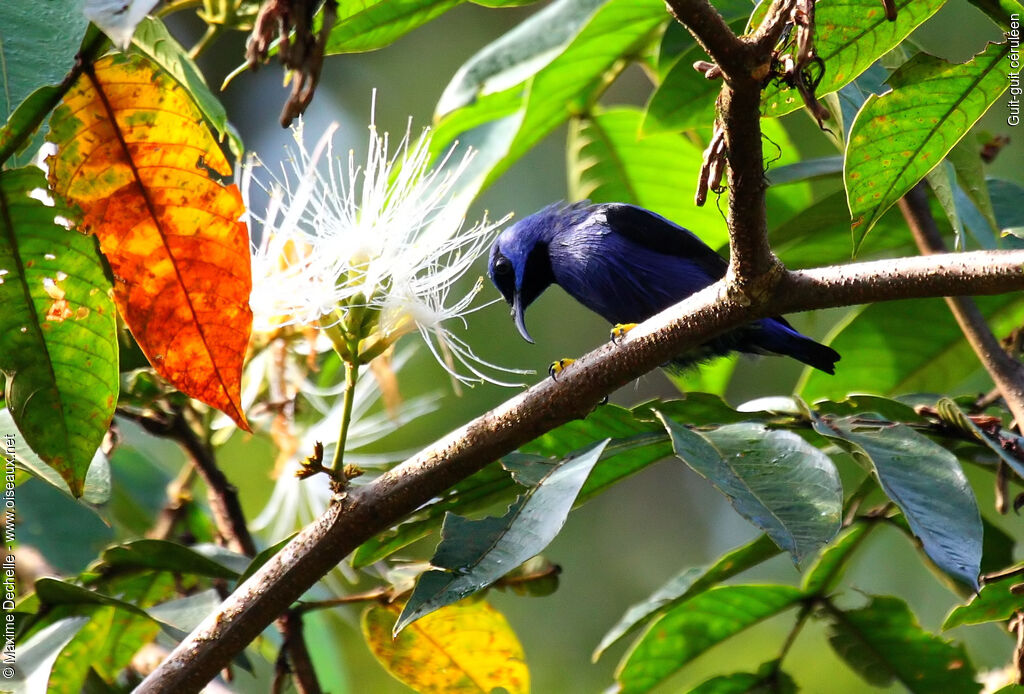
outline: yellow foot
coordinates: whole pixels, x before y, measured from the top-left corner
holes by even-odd
[[[631,330],[637,326],[637,323],[625,323],[623,324],[617,324],[611,329],[610,338],[613,343],[617,343]]]
[[[557,374],[575,361],[575,359],[569,358],[564,358],[553,362],[549,365],[548,372],[552,379],[557,380]]]

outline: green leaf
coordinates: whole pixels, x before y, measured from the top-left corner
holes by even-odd
[[[518,466],[511,471],[519,483],[532,487],[514,503],[502,518],[491,517],[475,521],[449,514],[442,528],[442,540],[430,563],[437,568],[422,574],[394,627],[396,634],[415,620],[484,588],[544,549],[561,529],[578,493],[606,445],[603,441],[555,465],[538,459]]]
[[[660,424],[659,414],[674,420],[687,422],[693,426],[708,426],[747,421],[751,419],[750,413],[739,412],[728,404],[718,395],[696,392],[687,392],[682,398],[666,401],[654,400],[635,406],[632,411],[636,418],[645,422],[650,422],[652,427],[664,432],[664,427]]]
[[[988,182],[993,204],[994,211],[1000,230],[1003,235],[1011,234],[1019,238],[1024,238],[1024,189],[1015,183],[991,178]]]
[[[943,622],[942,629],[946,630],[965,624],[976,624],[1007,620],[1016,612],[1024,609],[1024,595],[1019,594],[1019,583],[1011,578],[1006,578],[986,585],[964,605],[960,605],[952,610]]]
[[[844,355],[872,355],[872,358],[843,360],[835,376],[819,376],[807,371],[796,389],[808,403],[823,398],[840,399],[850,392],[871,392],[894,395],[918,392],[959,393],[969,384],[971,392],[978,387],[970,382],[972,376],[981,372],[982,368],[944,302],[938,299],[925,299],[874,304],[861,310],[839,328],[839,332],[828,340],[829,345]],[[995,334],[1006,334],[1024,321],[1024,301],[1020,294],[975,298]]]
[[[59,83],[72,68],[79,45],[88,23],[75,0],[53,0],[44,3],[0,2],[0,122],[6,122],[24,100],[32,93],[37,106],[43,96],[39,89],[44,85]],[[31,160],[31,151],[28,156],[15,158],[11,165],[26,164]],[[30,146],[33,151],[42,141],[41,135],[37,135]],[[0,147],[4,137],[0,136]]]
[[[761,535],[756,540],[726,554],[711,566],[689,568],[678,574],[643,601],[632,605],[618,621],[604,636],[592,655],[592,660],[597,661],[606,650],[639,627],[675,608],[684,602],[726,580],[779,554],[779,547],[766,535]]]
[[[781,585],[736,585],[713,588],[680,605],[649,626],[620,663],[616,671],[616,679],[624,694],[646,692],[677,670],[715,645],[739,633],[753,625],[798,603],[804,595],[797,588]]]
[[[796,181],[817,178],[826,178],[841,175],[843,167],[843,158],[840,154],[799,161],[795,163],[773,168],[766,173],[771,185],[780,185]]]
[[[957,405],[951,398],[941,398],[936,405],[936,409],[940,417],[946,422],[952,425],[964,433],[978,440],[1019,475],[1024,479],[1024,464],[1009,451],[1004,449],[998,439],[995,440],[980,429]]]
[[[969,0],[969,2],[979,8],[1004,30],[1009,30],[1011,27],[1011,15],[1015,14],[1019,15],[1024,13],[1024,6],[1017,0]]]
[[[796,694],[798,687],[792,678],[786,673],[779,669],[779,661],[770,661],[759,668],[757,673],[736,673],[714,677],[691,689],[688,694]]]
[[[36,595],[42,604],[49,606],[66,605],[80,607],[93,607],[98,606],[113,607],[137,615],[149,618],[145,610],[130,602],[62,580],[44,577],[35,582]]]
[[[108,571],[166,571],[182,574],[189,574],[214,578],[233,579],[238,577],[238,572],[229,567],[202,554],[194,549],[171,541],[152,539],[141,539],[109,547],[103,550],[98,564],[91,567],[91,571],[98,574]]]
[[[207,121],[214,128],[221,142],[227,135],[233,155],[237,158],[241,158],[244,148],[240,135],[229,122],[224,106],[208,86],[202,73],[183,46],[169,33],[164,23],[159,18],[147,17],[138,25],[131,42],[173,76],[189,93]]]
[[[939,567],[952,576],[977,589],[982,550],[983,530],[979,510],[972,490],[955,456],[947,450],[905,425],[871,421],[863,417],[849,417],[840,419],[815,418],[814,427],[821,435],[850,443],[855,456],[871,465],[885,493],[901,510],[915,536],[921,540],[925,552]]]
[[[822,550],[818,557],[805,574],[802,583],[802,588],[806,594],[824,595],[833,590],[840,579],[849,559],[875,524],[859,522],[853,524],[841,533],[829,546]]]
[[[844,176],[857,246],[883,213],[938,164],[1008,86],[1003,65],[1009,47],[1005,44],[992,45],[966,64],[952,64],[928,54],[918,54],[902,66],[888,80],[894,90],[882,96],[869,96],[852,127],[847,146]]]
[[[90,671],[94,670],[104,681],[113,682],[143,645],[152,642],[161,627],[144,609],[175,594],[175,579],[167,573],[150,573],[116,581],[116,590],[120,597],[120,605],[110,604],[91,609],[91,619],[63,650],[50,676],[50,691],[81,691]],[[130,604],[136,609],[126,610],[124,606]]]
[[[882,5],[874,0],[832,0],[818,4],[815,13],[815,53],[825,62],[825,71],[815,93],[820,97],[836,91],[857,77],[879,58],[897,45],[944,4],[945,0],[895,0],[898,16],[895,22],[886,21]],[[796,89],[780,84],[772,84],[764,90],[762,97],[762,111],[765,116],[777,117],[801,108],[803,102]],[[763,15],[769,3],[761,3],[759,15]]]
[[[649,99],[644,109],[640,129],[644,137],[666,133],[674,133],[697,128],[711,128],[714,124],[716,113],[716,99],[722,87],[721,79],[710,80],[693,68],[693,63],[698,60],[708,60],[703,47],[693,45],[675,61]]]
[[[570,129],[568,149],[570,198],[577,200],[589,199],[595,202],[622,202],[640,205],[678,223],[697,230],[702,239],[713,248],[723,246],[728,240],[726,224],[714,204],[697,207],[690,196],[681,193],[687,190],[693,190],[702,164],[702,151],[682,135],[672,134],[652,135],[639,140],[639,130],[642,114],[635,108],[623,107],[597,113],[590,117],[573,120]]]
[[[459,4],[463,0],[365,0],[361,2],[343,2],[338,4],[336,20],[326,43],[325,55],[371,51],[387,46],[408,32],[433,19]],[[323,16],[321,10],[317,16]]]
[[[948,154],[947,159],[953,166],[956,172],[958,180],[965,194],[974,204],[993,231],[998,231],[998,226],[985,178],[983,165],[980,153],[980,147],[976,137],[967,137],[958,142]]]
[[[489,508],[500,502],[511,500],[517,488],[510,475],[496,463],[487,467],[443,493],[439,499],[420,509],[407,520],[363,543],[353,554],[351,563],[354,568],[365,567],[387,557],[414,542],[427,536],[440,525],[445,514],[450,512],[464,515]]]
[[[965,250],[965,229],[955,200],[954,189],[956,185],[955,171],[950,161],[944,160],[937,166],[927,173],[925,177],[929,185],[953,230],[956,250]]]
[[[455,110],[472,103],[481,95],[499,91],[520,84],[551,62],[569,43],[583,25],[606,0],[557,0],[532,15],[508,32],[479,51],[458,69],[442,93],[435,110],[435,117],[439,118]]]
[[[609,0],[592,17],[563,52],[529,81],[523,119],[516,135],[508,147],[508,152],[492,169],[484,183],[485,187],[494,181],[516,160],[570,116],[586,109],[594,99],[627,64],[622,58],[635,53],[652,40],[668,19],[663,3],[653,0]]]
[[[831,623],[830,643],[839,655],[868,682],[876,686],[884,686],[896,680],[911,692],[925,694],[940,692],[967,693],[980,691],[981,685],[974,680],[975,672],[962,645],[954,645],[922,629],[904,601],[893,597],[874,596],[866,607],[851,611],[830,610],[826,613]]]
[[[109,458],[99,449],[94,456],[85,478],[82,496],[76,500],[102,517],[101,509],[97,508],[110,500],[112,490]],[[48,465],[33,451],[29,447],[22,437],[16,436],[13,445],[16,468],[52,486],[68,497],[75,499],[67,483],[59,473]],[[16,428],[11,413],[3,408],[0,412],[0,432],[12,432]]]
[[[630,411],[614,405],[606,405],[592,412],[583,420],[575,420],[545,434],[523,447],[523,451],[556,459],[601,440],[610,439],[597,463],[580,492],[578,504],[593,497],[614,483],[671,454],[671,448],[663,427],[651,421],[645,421]]]
[[[60,207],[49,207],[29,196],[30,191],[47,187],[41,170],[26,168],[0,172],[0,303],[5,307],[0,316],[0,368],[7,378],[6,404],[28,445],[64,478],[74,496],[82,496],[86,473],[112,418],[118,391],[118,377],[115,311],[94,239],[55,224],[54,215],[71,215]]]
[[[666,417],[660,417],[671,437],[676,455],[723,493],[741,515],[765,532],[797,562],[829,541],[841,528],[842,490],[836,469],[829,457],[792,432],[768,429],[759,423],[742,423],[726,425],[705,434],[691,430]]]
[[[48,685],[53,665],[63,649],[89,621],[89,617],[77,616],[58,620],[38,631],[17,646],[17,666],[14,670],[14,677],[5,680],[5,687],[11,687],[13,691],[28,692],[48,692]]]
[[[839,416],[854,415],[862,415],[866,413],[872,413],[890,421],[907,424],[928,422],[925,418],[919,414],[909,405],[901,401],[879,396],[867,395],[851,395],[840,401],[820,401],[815,403],[814,408],[817,413],[821,415],[831,414]]]

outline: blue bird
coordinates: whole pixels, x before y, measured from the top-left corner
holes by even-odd
[[[557,202],[505,229],[494,242],[489,257],[489,276],[510,306],[515,324],[524,339],[532,343],[524,318],[525,310],[550,284],[557,284],[582,304],[614,324],[638,323],[723,278],[729,263],[693,233],[644,208],[626,204],[593,204],[583,202],[566,205]],[[671,367],[683,368],[734,350],[748,353],[786,355],[832,375],[840,355],[834,350],[799,333],[782,317],[764,318],[723,334],[671,361]]]

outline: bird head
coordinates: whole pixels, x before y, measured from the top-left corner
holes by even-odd
[[[492,246],[489,261],[489,276],[511,308],[511,314],[522,337],[530,343],[535,342],[526,329],[524,316],[526,308],[554,281],[548,249],[551,236],[556,227],[559,208],[552,206],[518,222],[501,233]]]

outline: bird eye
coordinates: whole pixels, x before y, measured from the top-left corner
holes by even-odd
[[[509,275],[512,271],[512,266],[510,261],[505,256],[499,256],[495,261],[493,272],[496,277]]]

